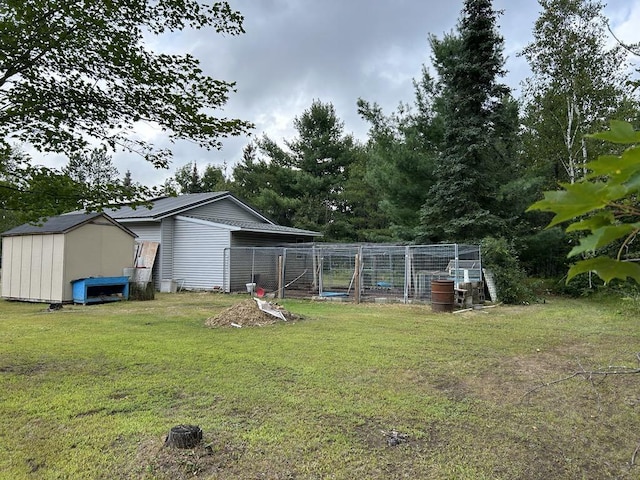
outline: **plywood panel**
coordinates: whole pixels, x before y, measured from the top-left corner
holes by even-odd
[[[65,243],[65,238],[63,234],[58,235],[57,234],[51,236],[53,240],[53,244],[51,262],[52,275],[51,280],[51,301],[55,302],[72,301],[71,283],[66,287],[64,280],[64,271],[65,251],[64,247]]]
[[[6,298],[10,296],[11,291],[12,275],[13,237],[6,237],[2,239],[2,249],[2,296]]]
[[[152,269],[155,263],[156,256],[159,245],[159,242],[145,241],[139,243],[138,248],[135,264],[135,267]]]
[[[20,237],[22,240],[22,244],[20,260],[20,267],[21,272],[20,274],[19,291],[18,298],[31,298],[29,292],[31,281],[31,263],[32,241],[32,235]]]
[[[30,264],[31,262],[30,284],[28,296],[34,299],[43,299],[41,288],[41,277],[40,273],[42,268],[42,246],[43,238],[40,234],[32,237],[31,258]]]
[[[40,272],[40,276],[42,299],[53,301],[52,298],[53,265],[54,251],[54,236],[49,235],[43,236],[42,243],[42,250],[41,254],[42,258],[42,267]]]

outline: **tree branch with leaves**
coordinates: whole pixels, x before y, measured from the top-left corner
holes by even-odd
[[[568,257],[575,257],[588,253],[596,256],[578,261],[568,271],[567,282],[581,273],[594,272],[606,282],[616,279],[625,280],[630,277],[640,284],[640,265],[630,250],[640,231],[640,207],[638,203],[640,192],[640,132],[635,130],[629,123],[613,120],[609,131],[588,135],[589,138],[601,140],[628,147],[619,155],[602,155],[596,160],[586,164],[587,175],[578,182],[561,184],[562,190],[544,192],[544,198],[530,206],[528,210],[537,210],[555,213],[547,228],[569,221],[566,232],[588,232],[571,251]],[[601,254],[603,248],[617,246],[615,258]]]
[[[243,17],[225,2],[206,3],[195,0],[139,1],[117,0],[109,2],[46,0],[5,0],[0,7],[0,142],[12,138],[29,144],[41,151],[71,154],[91,150],[96,142],[118,149],[137,153],[157,167],[166,167],[172,152],[135,137],[137,122],[147,122],[161,128],[171,141],[188,139],[207,149],[219,148],[224,137],[246,133],[252,126],[243,120],[216,117],[212,112],[224,105],[235,83],[210,78],[203,71],[198,60],[191,55],[156,53],[144,45],[148,38],[189,28],[212,28],[219,33],[235,35],[243,32]]]

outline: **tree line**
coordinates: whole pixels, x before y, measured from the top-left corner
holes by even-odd
[[[578,238],[558,227],[545,228],[552,217],[545,209],[527,210],[547,190],[579,182],[589,175],[589,165],[601,155],[621,154],[622,147],[587,136],[606,128],[611,118],[638,125],[638,95],[631,77],[630,56],[634,46],[609,45],[608,23],[599,0],[539,0],[541,12],[533,28],[533,39],[521,52],[531,70],[518,99],[505,83],[504,40],[498,28],[499,11],[494,10],[491,0],[465,0],[457,26],[443,37],[430,36],[431,63],[423,66],[421,76],[414,80],[414,101],[387,113],[373,101],[361,98],[354,107],[370,127],[365,141],[358,141],[346,132],[330,101],[316,100],[294,120],[295,136],[280,143],[265,135],[248,143],[232,168],[186,163],[157,191],[132,181],[130,174],[120,180],[105,149],[116,144],[140,151],[151,161],[163,166],[167,152],[153,152],[148,145],[131,145],[127,139],[111,136],[111,129],[96,132],[95,112],[83,126],[104,142],[105,148],[77,154],[85,137],[75,135],[69,118],[61,115],[55,135],[47,117],[28,125],[13,121],[22,140],[70,153],[68,166],[61,171],[31,166],[26,157],[4,143],[0,191],[5,223],[17,222],[77,208],[100,208],[128,201],[143,201],[151,195],[229,190],[281,225],[321,231],[326,241],[431,243],[448,242],[483,242],[504,255],[518,253],[521,268],[536,276],[555,276],[566,272],[566,256]],[[96,63],[121,75],[127,74],[112,68],[124,56],[151,70],[165,71],[151,87],[175,110],[147,110],[145,114],[174,132],[174,137],[196,138],[206,147],[216,146],[214,138],[241,134],[251,127],[248,122],[199,117],[194,107],[208,91],[213,106],[221,106],[233,84],[200,76],[196,60],[187,56],[179,60],[159,56],[154,63],[141,61],[149,53],[127,47],[136,44],[133,38],[127,45],[119,43]],[[183,18],[181,7],[198,5],[196,1],[172,0],[165,21],[177,27],[185,23],[216,24],[219,31],[235,34],[242,32],[241,16],[221,1],[206,15]],[[141,99],[132,107],[123,91],[106,123],[134,120],[143,108]],[[161,89],[169,75],[193,96],[180,101],[174,92]],[[45,68],[68,68],[71,59],[53,56]],[[129,29],[130,23],[114,21],[116,14],[107,10],[105,22]],[[23,87],[37,92],[40,85],[36,71]],[[142,17],[149,27],[163,28],[152,16]],[[141,93],[140,77],[129,79]],[[5,109],[5,129],[13,120]],[[193,81],[201,90],[186,88]]]

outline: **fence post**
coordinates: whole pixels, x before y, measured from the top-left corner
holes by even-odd
[[[319,292],[319,277],[318,266],[319,264],[317,256],[316,248],[315,243],[312,248],[312,261],[313,275],[313,279],[312,290]]]
[[[405,264],[404,269],[405,267],[404,278],[404,303],[407,304],[409,300],[409,296],[411,277],[411,268],[410,247],[406,245],[405,250]]]
[[[355,265],[354,278],[355,298],[355,303],[358,304],[360,303],[360,255],[356,254],[355,257]]]
[[[283,287],[284,289],[283,274],[283,256],[281,255],[279,256],[278,257],[278,276],[276,298],[283,298],[284,296]]]

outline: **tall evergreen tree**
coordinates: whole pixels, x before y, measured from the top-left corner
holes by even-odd
[[[128,187],[132,186],[133,184],[132,175],[130,170],[125,171],[125,175],[123,181],[123,186]]]
[[[296,172],[290,168],[290,160],[284,151],[266,136],[245,146],[242,161],[234,166],[232,174],[232,181],[229,188],[232,192],[250,203],[275,222],[285,226],[293,226],[295,214],[300,202],[297,196],[296,185]],[[263,152],[268,160],[258,154]]]
[[[69,157],[68,163],[63,169],[63,173],[67,175],[73,180],[79,183],[98,188],[110,184],[118,183],[118,178],[119,172],[113,163],[112,156],[107,154],[106,148],[96,148],[88,155],[81,153],[77,153]]]
[[[190,162],[183,166],[177,169],[174,177],[176,182],[180,189],[180,193],[185,194],[202,193],[204,190],[196,161]]]
[[[204,192],[226,191],[228,188],[227,181],[225,177],[224,170],[226,168],[226,164],[221,167],[207,164],[201,178],[202,187]]]
[[[436,109],[436,84],[427,69],[423,67],[422,78],[418,81],[414,81],[416,100],[414,106],[400,104],[395,113],[386,117],[379,106],[360,99],[358,103],[358,111],[363,118],[370,123],[369,138],[367,146],[367,173],[364,180],[377,192],[372,199],[378,201],[377,208],[389,219],[391,235],[397,240],[412,241],[416,235],[416,229],[419,225],[419,210],[426,200],[432,183],[435,161],[442,138],[441,122]]]
[[[332,104],[314,101],[310,107],[294,120],[297,137],[280,145],[265,135],[256,141],[257,153],[253,146],[246,148],[243,161],[234,168],[232,190],[263,211],[274,220],[283,225],[322,231],[327,239],[342,240],[346,231],[350,240],[354,235],[347,226],[352,208],[346,200],[345,188],[350,168],[360,152],[351,135],[344,134],[344,125],[338,118]],[[263,158],[257,158],[258,151]]]
[[[305,110],[302,115],[293,121],[299,136],[285,145],[290,149],[291,166],[298,171],[297,180],[298,196],[301,201],[296,213],[296,225],[303,228],[320,229],[330,237],[331,227],[346,212],[342,197],[349,167],[355,159],[355,144],[352,136],[344,133],[344,124],[338,119],[333,104],[314,101],[309,109]]]
[[[461,18],[456,33],[445,35],[443,39],[431,38],[434,66],[439,77],[441,110],[444,134],[442,147],[435,171],[435,182],[421,211],[420,241],[459,241],[477,239],[500,232],[505,226],[497,191],[512,178],[517,134],[517,111],[508,87],[498,80],[504,76],[503,40],[497,29],[498,12],[493,9],[491,0],[465,0]]]

